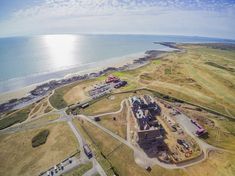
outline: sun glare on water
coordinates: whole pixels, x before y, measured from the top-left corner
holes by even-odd
[[[47,35],[42,37],[42,41],[46,48],[46,51],[48,54],[49,63],[55,67],[53,68],[65,68],[74,65],[76,61],[75,60],[75,49],[77,54],[79,48],[76,48],[76,42],[81,42],[78,40],[81,40],[79,36],[71,35]]]

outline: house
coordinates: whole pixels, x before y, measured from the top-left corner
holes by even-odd
[[[118,82],[120,79],[118,77],[111,75],[109,75],[105,81],[107,83]]]

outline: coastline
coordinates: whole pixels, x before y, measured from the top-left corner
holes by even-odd
[[[72,70],[79,69],[79,67],[76,67],[69,69],[62,70],[61,72],[73,72],[63,75],[65,76],[59,77],[54,76],[54,78],[49,79],[45,81],[43,81],[33,84],[24,86],[24,87],[14,90],[12,90],[0,93],[0,104],[5,103],[5,102],[15,98],[20,98],[24,96],[27,96],[30,92],[31,91],[36,88],[36,87],[48,82],[55,80],[59,80],[66,79],[70,78],[74,76],[81,75],[89,74],[95,72],[106,69],[108,67],[117,67],[115,68],[121,67],[125,65],[129,65],[132,64],[135,59],[139,57],[144,57],[147,55],[143,52],[139,52],[141,53],[137,53],[120,57],[112,58],[114,59],[104,60],[103,62],[84,65],[83,67],[91,67],[92,65],[92,68],[89,68],[85,70],[79,71],[74,71]],[[94,67],[93,65],[95,64],[99,66]],[[57,74],[57,72],[53,72],[55,73],[49,73],[52,74]]]
[[[148,63],[152,59],[156,59],[160,57],[164,54],[171,52],[172,50],[165,51],[155,50],[150,50],[143,53],[139,53],[138,55],[133,55],[132,57],[128,57],[124,56],[121,58],[112,59],[108,60],[94,68],[95,67],[80,72],[76,72],[71,74],[67,74],[67,75],[61,78],[48,80],[46,81],[31,85],[17,90],[4,93],[0,93],[0,113],[15,109],[17,109],[23,105],[25,106],[33,101],[37,101],[41,98],[47,95],[48,93],[57,88],[77,81],[81,81],[98,77],[107,73],[111,71],[122,71],[131,69],[135,69],[144,65]]]

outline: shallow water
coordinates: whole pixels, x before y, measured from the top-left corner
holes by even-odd
[[[136,56],[138,59],[138,54],[142,54],[147,50],[168,50],[168,48],[157,44],[153,44],[153,42],[169,41],[178,42],[222,42],[225,40],[218,39],[194,37],[164,36],[134,35],[43,35],[45,36],[24,37],[0,38],[0,93],[14,90],[33,84],[56,78],[60,78],[68,74],[76,72],[83,72],[89,69],[95,68],[109,62],[116,61],[120,58],[121,59]]]

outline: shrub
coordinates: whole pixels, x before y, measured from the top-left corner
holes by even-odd
[[[40,132],[35,136],[32,138],[32,147],[34,147],[34,148],[39,146],[45,143],[46,143],[47,138],[49,134],[49,130],[47,129],[48,130],[44,130]]]
[[[20,123],[24,121],[28,118],[28,113],[29,115],[32,106],[31,105],[23,109],[8,116],[0,120],[0,130],[4,129],[5,128],[9,127],[17,123]]]

